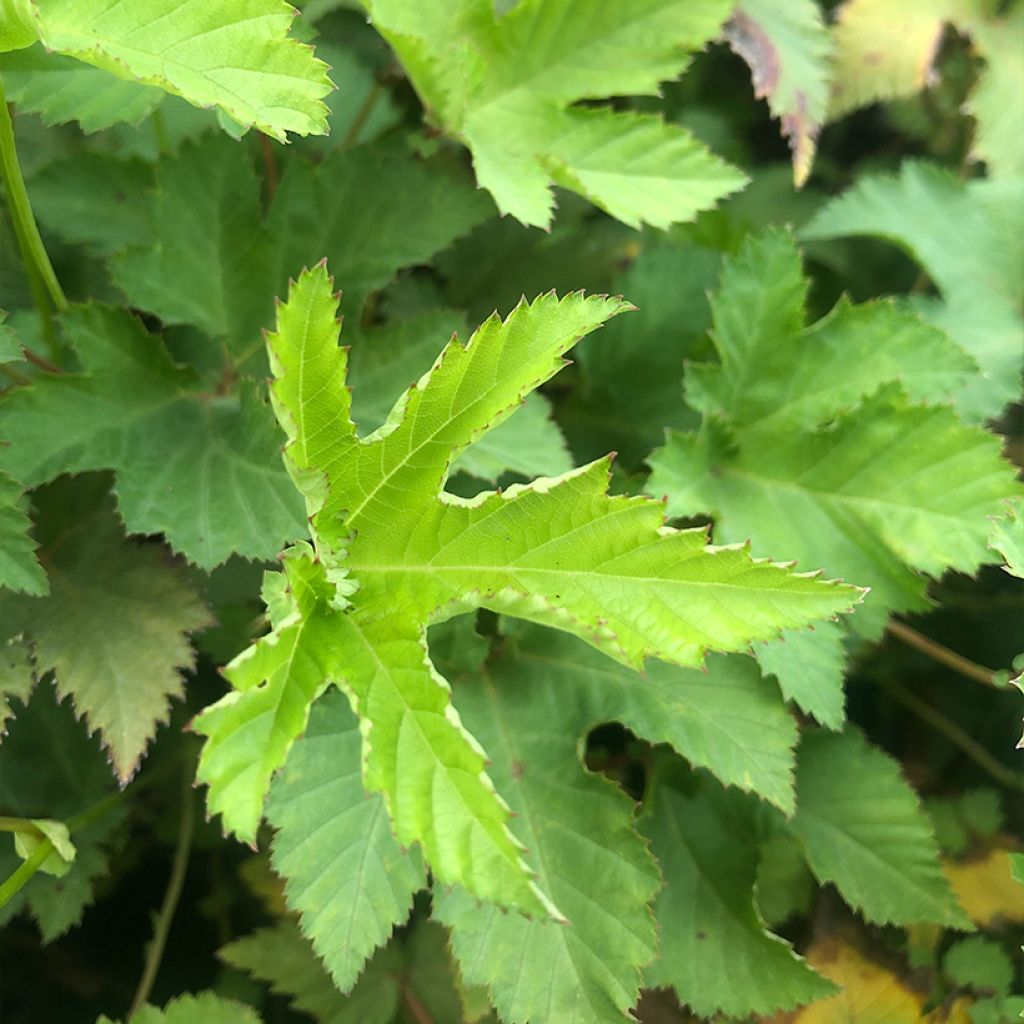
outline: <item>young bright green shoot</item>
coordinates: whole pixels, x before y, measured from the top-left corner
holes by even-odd
[[[272,574],[265,589],[273,630],[226,668],[235,690],[197,718],[196,729],[208,737],[198,774],[209,786],[209,806],[239,838],[254,841],[270,779],[305,726],[311,702],[331,682],[345,689],[361,722],[365,787],[383,794],[399,843],[419,843],[438,881],[460,883],[476,896],[533,914],[559,916],[559,911],[532,880],[507,825],[508,810],[485,772],[486,756],[452,709],[449,687],[428,659],[427,626],[481,607],[576,634],[609,656],[640,671],[649,657],[684,666],[699,666],[707,650],[744,651],[751,642],[843,612],[859,597],[855,588],[751,557],[743,546],[709,548],[705,530],[666,528],[663,503],[647,498],[608,495],[609,459],[465,501],[443,491],[449,468],[457,454],[513,413],[526,396],[558,371],[574,342],[630,306],[620,299],[576,293],[521,302],[504,321],[492,315],[465,345],[453,337],[428,373],[400,398],[383,427],[362,439],[351,422],[345,350],[338,347],[338,299],[323,263],[294,283],[268,342],[275,379],[272,392],[276,413],[289,438],[284,458],[307,504],[313,543],[286,551],[284,575]]]

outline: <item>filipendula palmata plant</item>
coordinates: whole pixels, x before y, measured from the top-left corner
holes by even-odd
[[[225,669],[234,690],[199,716],[194,727],[207,738],[197,777],[209,786],[208,805],[239,838],[253,842],[271,777],[306,724],[311,703],[331,682],[343,686],[361,720],[365,787],[384,794],[396,837],[403,844],[420,843],[436,878],[460,883],[478,897],[535,914],[560,914],[531,878],[507,825],[508,809],[486,775],[484,751],[462,726],[451,705],[448,685],[431,663],[425,641],[427,626],[481,607],[574,633],[616,660],[640,670],[648,657],[686,666],[700,665],[707,650],[735,651],[790,628],[847,611],[860,593],[855,588],[751,557],[744,547],[708,547],[705,529],[677,530],[665,526],[663,503],[646,497],[609,496],[609,458],[563,474],[462,500],[442,490],[455,455],[510,415],[525,396],[557,372],[572,344],[630,306],[616,297],[548,294],[482,324],[465,346],[453,337],[427,374],[403,395],[380,430],[360,439],[351,420],[345,350],[338,347],[338,300],[324,264],[301,274],[278,313],[277,329],[267,339],[274,374],[273,405],[289,439],[284,458],[307,504],[312,540],[285,551],[283,573],[270,575],[264,589],[272,630]]]

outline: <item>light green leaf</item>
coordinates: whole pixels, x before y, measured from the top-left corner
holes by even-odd
[[[244,384],[239,393],[220,396],[202,392],[190,371],[174,365],[160,339],[150,336],[138,320],[122,310],[92,304],[74,308],[64,319],[65,332],[81,363],[82,372],[39,376],[32,386],[10,389],[0,401],[0,437],[11,444],[0,451],[0,465],[31,486],[66,472],[110,468],[116,470],[120,510],[130,533],[164,533],[173,547],[207,570],[236,552],[251,558],[271,558],[284,542],[306,533],[302,512],[279,456],[281,436],[254,385]]]
[[[293,11],[281,0],[233,0],[212,5],[202,0],[135,0],[130,6],[105,0],[50,0],[43,5],[18,0],[19,14],[47,50],[71,56],[121,79],[158,87],[201,107],[217,106],[243,126],[254,127],[283,142],[288,132],[304,135],[326,132],[326,108],[322,100],[332,87],[324,64],[313,57],[311,49],[287,37]],[[21,49],[31,39],[5,39],[5,49]]]
[[[361,783],[361,739],[358,722],[343,694],[336,691],[327,694],[313,709],[303,738],[293,747],[285,766],[271,787],[267,817],[276,830],[272,853],[273,868],[286,880],[287,905],[300,913],[302,927],[340,991],[349,991],[374,948],[387,940],[393,927],[407,918],[415,891],[426,885],[425,873],[416,851],[403,852],[393,836],[384,802],[379,794],[366,794]]]
[[[878,631],[888,610],[923,607],[923,572],[935,576],[950,568],[969,573],[990,559],[984,516],[998,514],[1003,500],[1021,492],[993,434],[963,424],[948,405],[918,405],[904,398],[903,386],[920,396],[939,397],[959,379],[959,357],[944,338],[909,315],[884,304],[840,305],[831,316],[800,333],[804,287],[794,244],[782,231],[749,238],[723,271],[722,287],[713,301],[715,322],[712,336],[722,363],[690,368],[686,397],[706,413],[698,433],[669,432],[666,446],[651,456],[650,493],[667,496],[671,515],[715,514],[717,539],[727,542],[753,541],[755,553],[789,554],[804,568],[824,566],[827,572],[873,588],[852,627],[868,635]],[[930,353],[922,374],[919,345]]]
[[[656,939],[650,903],[661,883],[655,862],[633,826],[633,803],[613,782],[581,769],[579,744],[593,718],[567,691],[529,673],[530,662],[501,657],[494,666],[494,676],[470,677],[455,686],[454,702],[462,720],[489,752],[491,777],[516,816],[513,827],[540,884],[568,918],[568,924],[510,915],[493,906],[483,908],[464,890],[435,894],[435,915],[452,929],[452,948],[468,984],[487,986],[501,1018],[511,1024],[560,1024],[572,1021],[617,1024],[638,999],[641,969],[656,953]]]
[[[667,743],[693,765],[709,769],[725,784],[751,791],[790,814],[794,808],[794,747],[797,740],[796,726],[772,683],[761,678],[752,659],[745,656],[710,656],[702,670],[684,669],[653,660],[646,666],[644,678],[604,657],[575,638],[551,630],[507,621],[503,628],[514,644],[516,672],[561,695],[584,715],[588,727],[616,720],[650,743]]]
[[[969,416],[980,421],[998,415],[1006,403],[1018,399],[1024,349],[1024,204],[1019,203],[1021,179],[960,181],[951,171],[925,163],[906,161],[898,176],[867,175],[848,191],[824,207],[801,232],[802,239],[820,239],[851,235],[865,235],[882,237],[907,250],[922,265],[943,294],[944,304],[923,303],[922,312],[946,331],[977,363],[982,373],[961,394],[957,404]]]
[[[272,606],[273,630],[235,659],[224,672],[235,690],[194,719],[192,729],[208,737],[196,778],[210,785],[208,804],[211,813],[222,813],[225,828],[254,844],[272,774],[284,762],[293,743],[306,726],[311,703],[336,673],[338,639],[334,635],[341,617],[334,605],[335,591],[305,545],[287,550],[282,574],[270,574],[264,593],[275,592],[276,605]]]
[[[812,630],[787,631],[775,642],[754,644],[754,652],[763,671],[776,677],[785,699],[794,701],[805,714],[811,715],[822,725],[832,730],[840,730],[845,720],[845,699],[843,687],[845,666],[844,629],[839,623],[818,623]]]
[[[51,843],[52,849],[49,855],[40,866],[39,870],[55,877],[62,877],[68,873],[75,859],[77,851],[71,840],[69,829],[64,823],[50,819],[29,819],[38,831],[38,835],[28,832],[15,832],[14,836],[15,850],[21,858],[28,859],[41,843],[47,840]]]
[[[421,13],[393,0],[363,0],[373,22],[393,46],[434,121],[470,146],[479,183],[493,193],[499,209],[530,225],[548,227],[553,211],[552,183],[577,191],[626,223],[664,226],[686,220],[744,184],[743,176],[714,157],[689,134],[656,118],[599,107],[572,106],[576,101],[618,95],[657,94],[660,83],[684,70],[689,54],[713,38],[730,11],[726,0],[707,0],[697,5],[679,0],[639,0],[627,6],[601,0],[525,0],[498,17],[488,4],[472,0]]]
[[[767,550],[789,553],[803,567],[824,565],[827,572],[872,588],[861,611],[850,623],[866,636],[881,628],[887,611],[923,608],[923,572],[936,576],[949,569],[970,573],[990,559],[986,516],[998,514],[1003,499],[1021,492],[1010,467],[1000,459],[1000,441],[987,431],[964,426],[947,406],[910,405],[894,391],[882,391],[833,424],[810,433],[764,430],[740,434],[740,444],[713,421],[707,421],[701,435],[669,434],[668,444],[652,458],[651,492],[669,495],[669,511],[679,516],[715,512],[718,539],[733,542],[754,538],[758,554]],[[774,512],[785,506],[785,517]]]
[[[119,123],[137,125],[156,109],[164,95],[160,89],[117,77],[69,57],[46,51],[40,43],[28,49],[0,54],[0,67],[6,96],[21,112],[38,114],[48,126],[76,121],[86,133],[95,132]]]
[[[788,138],[791,150],[795,185],[801,188],[809,175],[816,149],[817,139],[827,112],[832,44],[819,7],[814,0],[741,0],[725,28],[725,36],[731,48],[750,65],[756,98],[766,99],[773,116],[780,121],[783,135]]]
[[[1024,497],[1018,497],[1005,502],[1002,516],[993,520],[988,546],[1002,556],[1005,571],[1009,574],[1024,579]]]
[[[49,596],[34,598],[0,598],[0,618],[32,639],[37,677],[53,671],[60,696],[72,695],[78,714],[86,718],[90,730],[99,730],[121,784],[131,779],[158,723],[167,718],[171,698],[182,696],[181,670],[191,669],[195,656],[186,635],[209,624],[211,618],[196,593],[156,548],[142,548],[124,540],[104,490],[102,477],[76,484],[66,479],[37,494],[43,545],[52,545]],[[64,521],[73,508],[76,520]]]
[[[929,823],[914,793],[901,776],[898,765],[880,750],[870,745],[860,732],[849,726],[843,733],[808,732],[803,736],[797,758],[797,812],[789,827],[802,846],[818,881],[834,883],[847,902],[875,924],[935,923],[968,931],[973,926],[957,902],[939,864],[938,849]]]
[[[250,1007],[210,992],[206,992],[195,995],[183,995],[172,1000],[161,1010],[148,1005],[142,1007],[131,1019],[131,1024],[196,1024],[200,1021],[204,1024],[260,1024],[260,1019],[254,1010]],[[117,1024],[109,1018],[101,1015],[96,1024]]]
[[[748,237],[737,256],[724,262],[719,289],[712,299],[713,339],[721,363],[691,367],[687,377],[687,401],[694,407],[743,427],[781,428],[786,424],[808,430],[846,411],[883,384],[898,380],[911,399],[942,402],[960,391],[975,371],[974,363],[941,332],[907,310],[883,301],[854,306],[844,297],[827,316],[810,327],[805,327],[806,282],[797,248],[787,231],[775,229]]]
[[[959,8],[968,8],[973,0],[907,0],[896,8],[882,0],[849,0],[838,8],[834,30],[835,52],[830,118],[834,119],[849,111],[877,101],[910,95],[930,84],[934,74],[934,63],[947,19]]]
[[[966,104],[966,109],[977,121],[972,147],[972,156],[985,162],[991,177],[1024,177],[1024,134],[1019,129],[1024,117],[1024,51],[1019,44],[1024,35],[1024,11],[1010,7],[1001,18],[985,19],[975,18],[966,26],[987,62]]]
[[[19,483],[4,473],[0,472],[0,589],[5,588],[37,596],[47,593],[48,587],[46,576],[37,558],[35,545],[30,535],[31,523],[28,514],[28,502]]]
[[[767,931],[753,900],[758,861],[755,819],[748,799],[709,784],[695,796],[686,796],[662,777],[657,777],[640,823],[665,876],[665,886],[654,904],[660,931],[660,958],[645,972],[648,987],[674,987],[680,999],[703,1017],[719,1011],[736,1018],[788,1009],[831,994],[836,989],[802,961],[784,940]]]
[[[363,435],[383,424],[393,404],[396,388],[411,385],[429,369],[437,354],[438,340],[465,329],[465,318],[451,310],[435,310],[377,329],[356,333],[349,350],[349,380],[353,388],[352,417]],[[508,470],[528,477],[560,474],[572,469],[572,461],[560,432],[550,417],[550,406],[540,394],[531,393],[516,414],[468,448],[456,461],[452,472],[463,471],[484,480],[495,481]]]
[[[426,625],[481,606],[573,632],[628,664],[640,666],[648,656],[698,666],[707,648],[733,649],[848,608],[855,592],[769,563],[754,563],[742,549],[706,549],[704,532],[665,529],[661,504],[648,499],[607,496],[607,463],[466,501],[441,492],[454,456],[512,414],[525,396],[560,369],[563,354],[581,337],[626,307],[620,300],[550,295],[519,306],[504,322],[490,318],[465,345],[453,338],[427,374],[399,400],[382,429],[360,440],[350,417],[345,354],[337,347],[337,302],[323,265],[303,274],[279,312],[277,332],[267,337],[275,375],[272,398],[289,439],[285,459],[306,500],[323,580],[334,582],[343,571],[359,584],[349,608],[338,602],[325,677],[344,684],[362,721],[365,786],[384,794],[399,843],[420,842],[436,879],[463,884],[475,896],[537,913],[556,913],[530,879],[507,823],[508,811],[484,773],[484,754],[453,713],[447,684],[430,662],[425,643]],[[207,715],[241,700],[230,695]],[[263,757],[259,744],[250,745],[249,760]],[[220,807],[224,796],[215,786],[210,798]]]

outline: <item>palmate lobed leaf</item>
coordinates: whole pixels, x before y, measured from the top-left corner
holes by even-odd
[[[217,106],[243,127],[252,126],[284,142],[288,132],[304,135],[325,133],[327,109],[322,99],[332,88],[325,65],[313,57],[311,49],[287,37],[293,12],[283,0],[227,0],[213,5],[202,0],[134,0],[130,5],[110,0],[13,0],[4,6],[0,27],[4,50],[19,50],[39,40],[45,48],[88,63],[119,78],[158,87],[198,106]],[[109,124],[106,112],[96,115]]]
[[[536,913],[558,913],[530,878],[507,822],[508,811],[484,771],[484,754],[451,707],[448,685],[431,664],[425,644],[426,625],[481,606],[573,632],[624,663],[640,667],[648,656],[698,666],[708,648],[741,649],[753,640],[848,609],[857,591],[751,558],[743,549],[706,548],[706,532],[667,530],[661,504],[648,499],[607,496],[607,462],[465,502],[441,491],[454,456],[510,414],[528,393],[559,370],[563,355],[581,336],[628,307],[620,299],[550,295],[521,305],[504,321],[492,317],[464,345],[453,338],[430,371],[399,400],[383,428],[360,440],[351,421],[344,350],[338,348],[337,301],[324,265],[303,273],[279,311],[278,330],[267,338],[275,375],[272,398],[289,440],[285,453],[294,479],[307,500],[316,551],[294,556],[304,567],[301,587],[291,576],[291,600],[300,620],[329,614],[331,643],[317,643],[322,679],[344,685],[362,722],[365,786],[383,793],[399,842],[421,844],[436,879],[460,883],[476,896]],[[261,646],[280,647],[293,620],[272,613],[276,630],[229,670],[242,688],[199,716],[195,727],[210,738],[198,774],[211,788],[211,806],[225,807],[224,790],[245,763],[259,761],[266,780],[302,727],[314,689],[307,659],[277,660],[268,668],[269,681],[257,682]],[[272,704],[276,726],[285,701],[292,710],[273,759],[241,729],[248,711]],[[255,834],[262,795],[255,787],[245,812],[232,813],[228,826],[249,839]]]
[[[498,17],[487,0],[463,0],[424,11],[394,0],[362,0],[374,24],[395,49],[427,109],[429,117],[470,146],[479,183],[493,194],[499,208],[526,224],[548,227],[553,213],[552,183],[574,190],[625,223],[663,226],[687,220],[744,184],[742,174],[711,155],[691,134],[658,118],[601,107],[574,106],[576,101],[617,95],[656,94],[662,81],[677,76],[688,63],[688,54],[713,38],[730,12],[728,0],[638,0],[626,6],[607,0],[525,0]]]

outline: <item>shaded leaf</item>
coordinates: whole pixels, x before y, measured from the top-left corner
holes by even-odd
[[[821,883],[833,882],[847,902],[872,922],[905,924],[932,922],[967,930],[971,925],[943,877],[931,828],[913,791],[901,777],[897,764],[876,748],[869,745],[858,731],[849,726],[844,733],[806,732],[797,756],[797,812],[789,827],[804,848],[809,864]]]
[[[192,668],[195,656],[187,635],[211,622],[203,603],[176,568],[165,563],[158,549],[138,547],[124,540],[99,480],[76,486],[65,479],[38,494],[42,543],[53,548],[49,557],[50,595],[41,598],[0,598],[0,617],[31,639],[37,677],[53,671],[60,696],[72,695],[78,714],[85,718],[90,731],[98,729],[122,785],[131,778],[158,724],[167,718],[171,699],[182,695],[181,671]],[[65,516],[70,508],[78,515],[73,524],[53,522],[52,515]]]
[[[327,694],[313,709],[305,734],[290,753],[286,765],[271,788],[267,817],[276,830],[272,855],[274,867],[285,879],[288,905],[300,913],[302,927],[339,990],[349,991],[374,948],[387,940],[393,927],[408,916],[414,892],[426,884],[424,869],[415,851],[403,852],[393,836],[383,799],[377,794],[365,794],[361,779],[361,739],[357,720],[343,694],[337,691]]]
[[[729,1015],[766,1014],[827,996],[835,989],[802,961],[784,940],[767,931],[753,900],[758,861],[757,846],[750,841],[756,827],[748,798],[707,785],[695,796],[686,796],[663,778],[655,783],[640,821],[665,876],[665,887],[656,900],[655,912],[661,932],[660,957],[645,973],[649,987],[673,986],[681,999],[703,1017],[720,1011]]]

